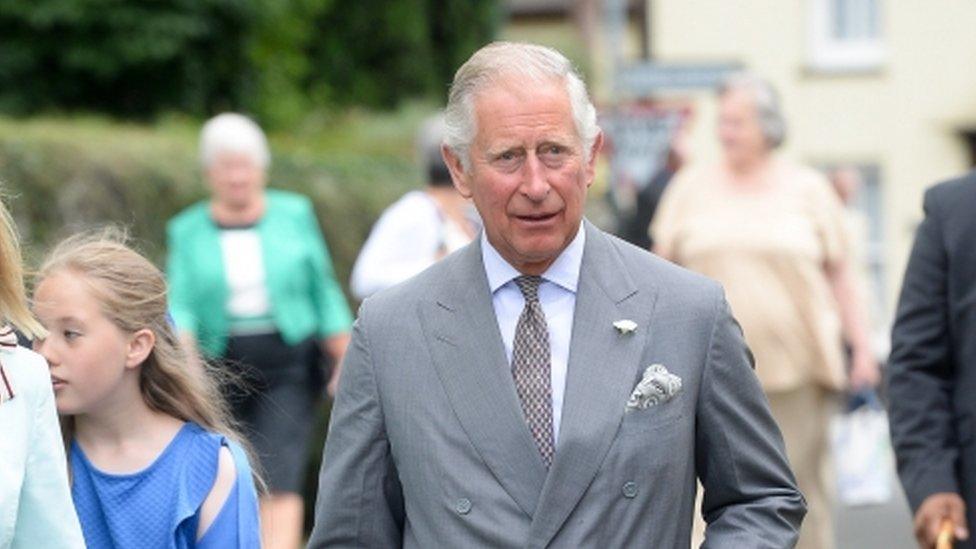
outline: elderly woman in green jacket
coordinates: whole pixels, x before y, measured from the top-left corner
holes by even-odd
[[[265,547],[297,547],[300,543],[304,510],[301,492],[314,409],[322,385],[316,383],[319,349],[331,358],[336,366],[328,383],[329,394],[334,394],[341,358],[348,343],[352,316],[335,275],[311,202],[301,195],[265,188],[269,154],[265,135],[253,121],[239,114],[224,113],[206,122],[201,135],[201,156],[212,199],[192,205],[168,222],[168,271],[173,319],[184,338],[196,344],[204,355],[231,371],[230,378],[244,383],[229,384],[228,398],[235,417],[241,422],[261,462],[269,490],[261,503]]]

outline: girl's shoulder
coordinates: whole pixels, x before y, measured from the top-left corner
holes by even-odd
[[[19,346],[13,347],[3,347],[0,351],[0,394],[7,395],[9,390],[10,396],[18,395],[34,402],[51,391],[51,380],[49,368],[44,358],[29,349]]]
[[[86,454],[75,439],[71,444],[72,466],[94,473],[94,478],[97,484],[126,486],[135,482],[144,485],[159,483],[165,485],[187,487],[194,493],[194,484],[206,484],[208,477],[211,482],[217,466],[217,455],[222,443],[222,437],[207,431],[195,423],[186,421],[179,429],[172,438],[150,464],[137,471],[122,473],[103,471],[90,462]]]
[[[231,454],[238,478],[250,478],[252,474],[252,469],[246,452],[240,444],[222,434],[209,431],[194,422],[188,422],[184,428],[185,435],[183,443],[186,449],[182,458],[188,462],[197,460],[208,465],[207,470],[212,472],[209,478],[211,484],[216,473],[218,464],[218,455],[222,447],[226,447]]]
[[[221,449],[227,446],[233,456],[240,448],[221,434],[210,432],[194,422],[187,422],[181,428],[170,444],[151,466],[142,471],[126,475],[111,475],[96,470],[88,463],[77,445],[72,444],[72,468],[75,479],[73,490],[76,507],[92,546],[102,546],[90,540],[128,540],[123,546],[140,546],[139,540],[152,539],[171,539],[196,540],[198,513],[211,491],[218,474]],[[240,486],[240,473],[251,474],[245,457],[241,466],[234,460],[238,475],[236,485]],[[113,507],[107,513],[105,506]]]

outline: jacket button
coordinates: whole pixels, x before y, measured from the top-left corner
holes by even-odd
[[[461,498],[456,501],[455,505],[455,509],[458,514],[464,515],[469,513],[471,509],[472,505],[470,501],[466,498]]]
[[[622,492],[625,498],[634,498],[638,492],[638,488],[636,483],[632,482],[627,482],[623,485]]]

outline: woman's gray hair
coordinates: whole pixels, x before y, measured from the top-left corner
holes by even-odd
[[[592,146],[599,133],[595,108],[591,102],[584,82],[569,60],[559,52],[551,48],[528,43],[494,42],[479,49],[457,71],[450,89],[449,98],[445,113],[446,130],[444,142],[447,147],[459,157],[465,169],[470,168],[470,146],[477,132],[473,97],[506,76],[514,75],[528,80],[527,85],[559,79],[564,80],[569,97],[575,127],[583,146],[585,156],[588,161]]]
[[[205,123],[201,131],[200,144],[200,153],[202,165],[206,168],[211,166],[220,153],[235,153],[248,155],[261,169],[267,169],[270,163],[270,154],[265,134],[255,122],[246,116],[236,113],[223,113],[212,118]]]
[[[782,145],[786,137],[786,122],[780,106],[779,95],[770,82],[752,73],[742,72],[731,75],[722,82],[718,89],[719,98],[732,91],[741,90],[749,93],[752,97],[758,114],[761,130],[770,149],[774,149]]]

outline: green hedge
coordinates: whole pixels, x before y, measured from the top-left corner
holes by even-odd
[[[26,122],[0,118],[0,190],[20,229],[28,265],[34,265],[49,246],[71,232],[109,223],[126,225],[139,248],[161,266],[165,258],[165,224],[169,218],[184,207],[207,196],[197,158],[198,123],[172,119],[153,126],[114,123],[101,118],[75,119],[37,119]],[[420,185],[419,171],[415,168],[413,139],[420,120],[430,112],[430,107],[418,105],[405,107],[399,114],[381,115],[353,112],[340,118],[309,119],[289,133],[270,136],[273,156],[269,181],[272,186],[297,191],[309,196],[314,202],[341,283],[347,291],[351,265],[380,211],[409,189]],[[329,406],[315,410],[317,427],[310,445],[309,470],[305,490],[307,525],[310,529],[319,460],[328,422]]]
[[[24,122],[0,118],[0,178],[4,197],[22,233],[27,263],[32,266],[51,244],[71,232],[109,223],[127,226],[138,247],[162,267],[165,256],[165,225],[168,219],[188,205],[207,196],[197,157],[197,123],[172,121],[153,126],[121,124],[99,119],[41,119]],[[313,200],[341,282],[346,288],[351,266],[371,226],[383,208],[408,189],[420,184],[413,160],[412,136],[423,109],[415,109],[405,114],[380,117],[352,113],[341,120],[311,122],[291,135],[271,136],[273,158],[269,181],[270,186],[302,192]]]

